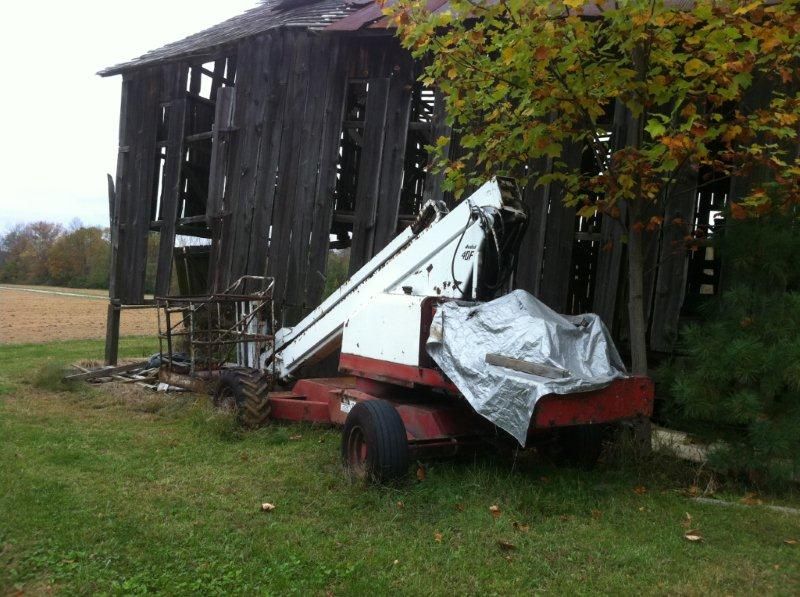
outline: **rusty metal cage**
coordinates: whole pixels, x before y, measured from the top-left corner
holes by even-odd
[[[274,279],[261,276],[243,276],[223,292],[206,296],[175,296],[157,297],[159,350],[162,369],[172,373],[195,375],[212,373],[226,367],[259,367],[262,353],[271,352],[274,345],[275,322],[273,300]]]

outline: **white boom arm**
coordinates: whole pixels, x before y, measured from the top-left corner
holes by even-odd
[[[420,231],[420,220],[401,233],[297,325],[280,329],[276,332],[274,353],[264,355],[263,367],[274,364],[279,378],[285,379],[301,366],[319,361],[341,345],[342,332],[350,316],[383,293],[419,296],[435,296],[457,299],[475,299],[481,272],[481,262],[485,243],[494,242],[499,254],[494,224],[507,212],[518,218],[525,218],[513,180],[495,178],[488,182],[448,213],[445,208],[435,207],[435,217]],[[434,208],[429,205],[423,209],[422,218]]]

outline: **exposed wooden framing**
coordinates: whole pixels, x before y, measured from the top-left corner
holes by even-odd
[[[164,171],[164,184],[161,208],[161,222],[155,292],[156,296],[164,296],[169,294],[175,238],[175,230],[180,202],[181,187],[183,179],[182,170],[184,159],[184,139],[186,131],[186,103],[185,90],[187,82],[188,69],[186,65],[177,62],[168,69],[171,92],[171,101],[169,111],[167,150]]]

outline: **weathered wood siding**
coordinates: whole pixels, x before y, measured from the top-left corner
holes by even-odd
[[[112,200],[112,256],[111,298],[118,303],[143,302],[148,234],[159,231],[156,294],[169,293],[176,235],[192,230],[211,239],[208,279],[209,290],[222,291],[244,274],[275,276],[275,304],[285,324],[293,324],[321,301],[332,222],[350,227],[350,271],[354,272],[392,239],[402,221],[404,175],[411,160],[407,151],[411,131],[432,143],[440,136],[451,137],[451,152],[458,152],[458,140],[445,122],[445,103],[439,93],[432,96],[428,118],[412,122],[416,78],[420,69],[393,38],[321,34],[299,29],[280,29],[241,40],[220,50],[212,74],[211,99],[198,99],[202,69],[194,63],[176,62],[129,72],[123,79],[118,170]],[[574,209],[563,206],[559,186],[530,186],[522,191],[532,219],[521,249],[516,282],[558,311],[567,312],[579,306],[597,311],[616,333],[624,335],[625,253],[622,228],[612,219],[578,220]],[[679,229],[667,227],[653,235],[647,282],[653,347],[668,351],[674,342],[686,285],[686,256]],[[350,124],[360,149],[357,171],[349,173],[350,195],[336,198],[341,139],[344,134],[349,85],[355,82],[368,90],[359,122]],[[696,174],[686,171],[668,204],[665,221],[693,217]],[[425,178],[424,199],[443,199],[441,174],[415,172]],[[618,109],[610,126],[618,143],[624,143],[625,114]],[[565,147],[563,160],[578,165],[583,160],[583,147]],[[199,163],[201,153],[191,149],[197,141],[207,144],[211,164]],[[163,158],[159,194],[159,166]]]

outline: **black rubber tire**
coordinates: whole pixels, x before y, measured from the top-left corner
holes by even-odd
[[[606,432],[606,427],[602,425],[583,425],[579,426],[565,427],[556,430],[553,442],[545,445],[542,451],[557,464],[587,470],[593,469],[596,465],[601,454]]]
[[[360,402],[353,407],[346,419],[342,434],[341,453],[344,466],[354,477],[378,483],[387,483],[401,479],[407,474],[409,465],[409,450],[405,426],[398,412],[389,402],[377,399]]]
[[[225,408],[235,411],[237,420],[243,427],[256,428],[264,425],[268,422],[270,411],[268,393],[271,388],[269,376],[255,370],[235,370],[222,372],[214,396],[214,405],[219,408]]]

